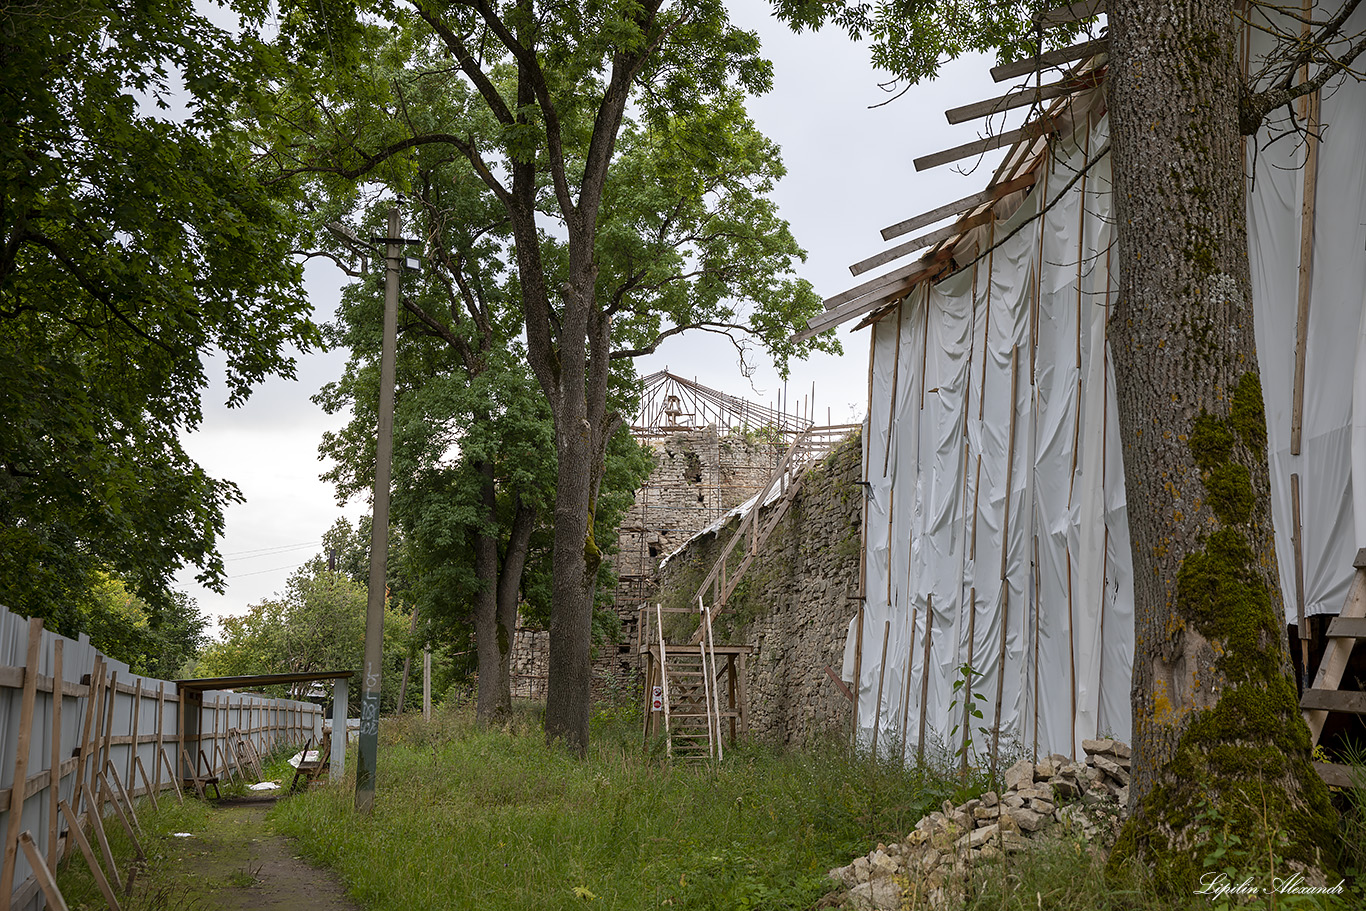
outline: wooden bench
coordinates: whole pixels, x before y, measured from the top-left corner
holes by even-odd
[[[291,793],[297,789],[302,777],[306,787],[317,781],[330,766],[331,731],[326,731],[323,735],[316,751],[310,750],[312,739],[306,744],[301,758],[298,764],[289,789]],[[309,758],[310,752],[314,752],[314,759]]]

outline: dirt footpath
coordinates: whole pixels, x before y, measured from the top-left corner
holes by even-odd
[[[185,838],[173,838],[165,859],[170,880],[185,890],[172,905],[206,911],[361,911],[358,905],[348,897],[335,872],[316,867],[296,855],[292,841],[268,831],[265,818],[273,800],[222,803],[210,813],[207,830]]]

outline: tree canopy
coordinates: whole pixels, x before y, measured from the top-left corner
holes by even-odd
[[[592,607],[603,551],[594,522],[610,443],[622,419],[611,392],[614,362],[652,351],[662,340],[685,331],[708,330],[757,339],[780,363],[815,346],[832,349],[833,340],[793,343],[792,334],[820,305],[809,285],[793,274],[801,252],[767,196],[782,172],[775,148],[756,131],[744,111],[745,98],[771,88],[771,66],[759,56],[757,36],[731,26],[720,0],[618,4],[517,2],[446,5],[414,0],[409,5],[359,3],[353,11],[285,3],[279,53],[297,66],[253,112],[262,161],[284,181],[334,182],[399,178],[412,172],[413,151],[428,148],[464,163],[505,219],[528,365],[553,419],[556,469],[552,556],[548,733],[583,749],[588,735]]]
[[[330,571],[320,556],[291,574],[283,593],[250,606],[244,615],[219,618],[220,639],[207,645],[195,669],[195,677],[233,676],[275,673],[311,673],[361,669],[363,658],[367,594],[366,588],[340,572]],[[404,658],[409,654],[409,617],[391,603],[386,603],[384,619],[383,680],[384,711],[395,710]],[[359,713],[360,687],[351,687],[349,694],[352,713]],[[307,684],[280,693],[296,698],[307,691]]]
[[[200,396],[207,382],[205,360],[212,352],[225,363],[232,404],[267,374],[292,374],[291,346],[307,347],[317,342],[294,256],[295,219],[287,199],[257,181],[228,111],[260,62],[247,41],[211,24],[188,0],[130,6],[81,0],[73,4],[11,3],[0,12],[0,388],[0,603],[26,614],[45,616],[61,631],[74,634],[75,602],[97,586],[103,570],[115,571],[142,599],[165,600],[172,573],[189,563],[211,587],[222,583],[224,565],[215,551],[226,505],[241,496],[231,483],[211,478],[185,453],[178,436],[201,420]],[[176,97],[188,100],[184,111],[170,108]]]

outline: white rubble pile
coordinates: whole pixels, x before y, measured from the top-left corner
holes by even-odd
[[[956,808],[947,800],[941,809],[922,818],[902,842],[878,846],[873,852],[829,873],[845,889],[838,906],[865,911],[894,911],[901,908],[945,909],[951,906],[976,862],[1022,851],[1031,837],[1048,834],[1071,833],[1112,843],[1128,803],[1131,747],[1112,739],[1083,741],[1084,763],[1056,754],[1035,762],[1022,759],[1003,773],[1003,792],[989,792]]]

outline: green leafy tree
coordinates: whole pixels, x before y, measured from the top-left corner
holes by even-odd
[[[231,403],[239,403],[262,377],[293,371],[287,348],[315,343],[298,264],[290,255],[296,228],[288,201],[252,178],[247,153],[227,113],[256,60],[248,42],[212,25],[186,0],[139,6],[77,0],[72,3],[10,3],[0,10],[0,493],[0,602],[74,635],[77,603],[111,571],[148,603],[169,603],[169,579],[183,564],[195,565],[209,586],[221,585],[224,565],[215,550],[226,504],[241,499],[235,485],[209,477],[181,448],[180,434],[200,421],[205,355],[214,350],[226,361]],[[188,111],[173,118],[167,108],[174,74],[184,74]]]
[[[1134,778],[1130,794],[1131,815],[1111,863],[1137,858],[1155,866],[1170,889],[1186,895],[1204,868],[1202,822],[1210,813],[1248,836],[1223,861],[1240,870],[1264,869],[1268,854],[1312,870],[1332,862],[1332,813],[1324,784],[1310,766],[1309,742],[1289,664],[1281,597],[1273,555],[1266,433],[1252,323],[1243,138],[1262,131],[1267,113],[1344,76],[1366,47],[1366,37],[1342,29],[1361,0],[1347,0],[1302,18],[1298,6],[1256,11],[1256,29],[1279,35],[1282,45],[1244,76],[1237,57],[1246,8],[1227,0],[1172,4],[1155,0],[1112,0],[1107,6],[1109,37],[1107,83],[1119,288],[1109,327],[1123,444],[1135,578]],[[1032,6],[834,2],[778,0],[776,7],[798,27],[830,19],[873,40],[877,57],[912,82],[933,75],[939,61],[970,49],[999,49],[1006,58],[1032,51],[1022,37],[1035,29]],[[1046,44],[1063,43],[1074,27],[1036,31]]]
[[[196,677],[234,676],[276,673],[321,673],[343,670],[359,671],[363,661],[367,598],[366,587],[340,573],[326,570],[318,559],[296,571],[288,580],[284,594],[251,606],[243,616],[219,618],[220,639],[207,645],[195,670]],[[387,699],[381,710],[394,711],[404,656],[408,655],[409,616],[390,603],[385,603],[382,692]],[[312,685],[298,684],[282,688],[282,694],[301,699]],[[349,691],[351,713],[359,712],[359,686]]]
[[[800,252],[768,196],[782,169],[774,146],[757,133],[744,112],[745,97],[769,89],[772,74],[754,35],[732,27],[721,0],[611,4],[518,2],[450,4],[413,0],[409,6],[360,3],[354,17],[331,7],[284,3],[280,50],[307,69],[279,81],[270,104],[256,109],[264,159],[284,180],[309,175],[314,183],[401,178],[412,171],[413,150],[429,147],[468,166],[495,203],[511,240],[511,263],[528,365],[554,422],[554,489],[547,734],[583,750],[588,738],[593,607],[605,540],[595,523],[609,446],[622,419],[611,393],[614,363],[653,351],[664,338],[698,329],[758,340],[784,365],[811,345],[791,343],[792,330],[820,307],[808,284],[791,274]],[[444,96],[444,107],[409,103],[424,94]]]
[[[470,641],[477,656],[478,718],[492,722],[511,711],[510,659],[519,612],[543,621],[548,611],[548,555],[546,525],[554,490],[553,432],[549,412],[525,366],[525,349],[517,337],[521,319],[504,259],[503,217],[466,164],[437,151],[419,150],[415,159],[417,192],[409,201],[410,218],[427,238],[424,273],[406,280],[398,355],[400,383],[395,419],[394,487],[391,514],[408,546],[405,567],[415,581],[412,594],[423,617],[439,626],[429,634],[450,645]],[[329,328],[330,341],[353,352],[344,378],[324,389],[318,399],[329,412],[348,411],[353,418],[345,429],[324,439],[323,452],[338,464],[329,474],[343,499],[368,490],[373,473],[382,291],[371,283],[349,287],[336,324]],[[595,522],[613,530],[630,497],[644,465],[637,446],[623,430],[608,454],[609,474]]]
[[[99,573],[95,584],[77,604],[78,627],[90,636],[91,644],[110,657],[128,664],[134,673],[168,680],[181,678],[193,664],[205,640],[206,619],[200,614],[196,602],[183,592],[175,592],[155,606],[135,596],[122,581],[105,573]]]

